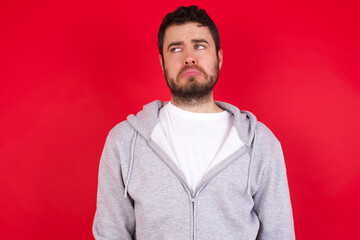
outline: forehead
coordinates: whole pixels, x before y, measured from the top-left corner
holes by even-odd
[[[176,41],[184,41],[194,39],[199,39],[201,38],[206,40],[210,43],[208,44],[213,44],[214,42],[212,38],[211,33],[208,27],[207,26],[203,26],[199,23],[195,22],[184,23],[186,24],[176,25],[172,25],[167,28],[164,37],[164,46],[165,46],[171,42]]]

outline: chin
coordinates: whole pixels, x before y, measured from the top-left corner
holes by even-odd
[[[182,79],[186,79],[186,80],[191,82],[196,81],[205,81],[205,79],[201,76],[193,76],[189,77],[186,77]]]

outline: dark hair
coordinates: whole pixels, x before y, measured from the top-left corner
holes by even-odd
[[[209,16],[204,9],[201,9],[197,6],[190,6],[188,7],[180,6],[173,12],[168,13],[163,19],[159,29],[158,36],[158,46],[160,55],[163,57],[163,50],[164,38],[165,32],[168,27],[172,25],[181,25],[190,22],[195,22],[199,23],[203,26],[207,26],[211,33],[213,39],[215,43],[216,50],[217,54],[220,49],[220,38],[218,30],[215,24]]]

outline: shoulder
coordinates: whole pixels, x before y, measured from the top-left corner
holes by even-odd
[[[126,119],[113,127],[109,132],[106,140],[107,144],[118,149],[121,149],[126,148],[130,146],[130,143],[134,135],[134,129],[129,123]]]
[[[101,160],[101,164],[111,166],[111,168],[116,168],[119,166],[123,166],[120,168],[125,168],[129,165],[131,143],[134,136],[134,130],[128,122],[127,120],[126,120],[119,123],[112,128],[109,132],[107,136],[102,156]]]
[[[117,124],[109,131],[108,136],[111,138],[117,139],[125,137],[128,135],[132,135],[134,131],[132,126],[131,126],[127,120],[125,120]]]
[[[259,121],[257,121],[256,128],[255,127],[256,135],[257,138],[259,139],[257,140],[265,143],[276,143],[276,144],[280,143],[276,136],[275,135],[265,124]]]
[[[273,171],[277,172],[280,170],[285,172],[284,163],[284,159],[281,145],[279,141],[272,131],[264,124],[260,122],[258,122],[256,127],[256,131],[254,145],[254,153],[256,160],[254,161],[259,161],[264,163],[266,167],[266,172],[273,172]]]

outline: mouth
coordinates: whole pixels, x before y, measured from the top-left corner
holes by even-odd
[[[202,74],[199,70],[192,68],[190,68],[188,69],[181,74],[182,77],[191,77],[203,75]]]

